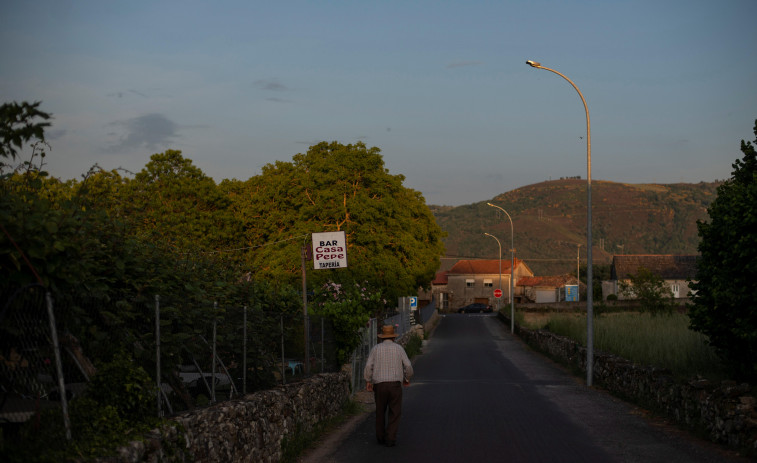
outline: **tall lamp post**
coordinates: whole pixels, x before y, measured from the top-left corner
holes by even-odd
[[[488,233],[484,233],[485,235],[493,238],[497,241],[499,248],[499,284],[498,288],[501,292],[502,274],[501,263],[502,253],[501,248],[501,244],[498,238],[495,237],[495,236]],[[497,304],[497,308],[499,311],[499,299],[498,297]]]
[[[588,107],[583,95],[579,89],[568,77],[557,71],[543,66],[538,62],[530,60],[525,62],[532,67],[549,71],[558,75],[570,83],[579,95],[584,106],[586,117],[587,161],[587,274],[587,358],[586,362],[587,376],[587,385],[592,387],[593,379],[593,359],[594,355],[593,348],[593,286],[592,241],[592,211],[591,188],[591,150],[590,119]]]
[[[487,205],[494,207],[500,210],[505,213],[508,218],[510,222],[511,228],[511,258],[510,281],[510,288],[509,292],[511,308],[511,333],[514,333],[514,294],[513,296],[514,285],[513,281],[515,268],[514,267],[514,254],[515,250],[514,245],[514,240],[513,223],[509,213],[501,207],[488,202]]]

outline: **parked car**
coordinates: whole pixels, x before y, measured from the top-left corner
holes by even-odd
[[[190,393],[194,396],[199,394],[210,395],[209,388],[213,387],[212,383],[213,377],[210,371],[202,372],[197,370],[196,366],[179,366],[179,376],[186,385]],[[228,375],[221,373],[215,373],[215,386],[217,390],[227,390],[232,386],[231,381]]]
[[[458,308],[458,313],[489,313],[493,311],[491,305],[480,303],[474,303],[465,306],[459,309]]]

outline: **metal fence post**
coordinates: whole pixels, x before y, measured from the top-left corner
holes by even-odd
[[[247,308],[246,304],[243,308],[243,362],[242,360],[243,368],[242,377],[243,385],[242,389],[243,391],[243,395],[246,395],[246,384],[247,362]]]
[[[217,313],[217,301],[214,301],[213,319],[212,332],[212,344],[211,379],[211,403],[216,403],[216,393],[215,395],[216,387],[216,355]]]
[[[325,369],[324,347],[325,341],[324,343],[325,338],[324,319],[325,318],[321,317],[321,341],[320,339],[321,345],[321,373],[323,373]]]
[[[159,295],[155,295],[155,328],[156,350],[156,367],[157,397],[158,417],[163,417],[163,413],[161,399],[162,392],[161,383],[161,349],[160,342],[161,338],[160,329],[160,313],[159,302],[160,298]]]
[[[286,372],[285,360],[284,341],[283,315],[281,315],[280,318],[281,340],[281,361],[282,367],[281,371],[282,375],[282,384],[286,384],[285,376]]]
[[[61,404],[66,437],[69,442],[72,438],[70,420],[68,411],[66,390],[59,344],[53,308],[53,302],[51,294],[48,290],[46,294],[47,309],[50,326],[58,378],[58,383],[61,399]]]

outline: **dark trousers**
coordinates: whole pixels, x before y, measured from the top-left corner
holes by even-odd
[[[376,407],[376,435],[378,440],[392,443],[396,441],[401,416],[402,398],[402,386],[400,381],[395,382],[385,382],[374,384],[374,396]],[[387,418],[387,410],[388,412],[388,421]]]

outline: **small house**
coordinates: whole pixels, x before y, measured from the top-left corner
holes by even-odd
[[[533,276],[521,278],[518,282],[518,288],[522,298],[520,302],[551,303],[565,301],[571,299],[571,292],[583,288],[585,292],[585,286],[578,281],[575,275],[559,275],[557,276]],[[574,300],[578,300],[576,292]]]
[[[637,274],[640,268],[644,268],[661,278],[670,289],[674,298],[687,298],[689,293],[689,281],[695,278],[697,255],[615,255],[612,260],[610,280],[602,282],[603,299],[607,299],[607,295],[614,294],[620,299],[628,299],[625,295],[621,294],[620,288],[623,283],[630,284],[630,277]]]
[[[513,273],[513,286],[517,287],[518,279],[534,275],[524,261],[516,258],[514,262],[514,273],[511,269],[511,259],[475,260],[460,260],[451,267],[446,273],[446,291],[441,298],[447,301],[446,310],[455,311],[459,308],[472,303],[483,303],[498,308],[509,303],[511,294],[510,285],[510,277]],[[496,299],[495,294],[496,289],[501,289],[501,297]]]

